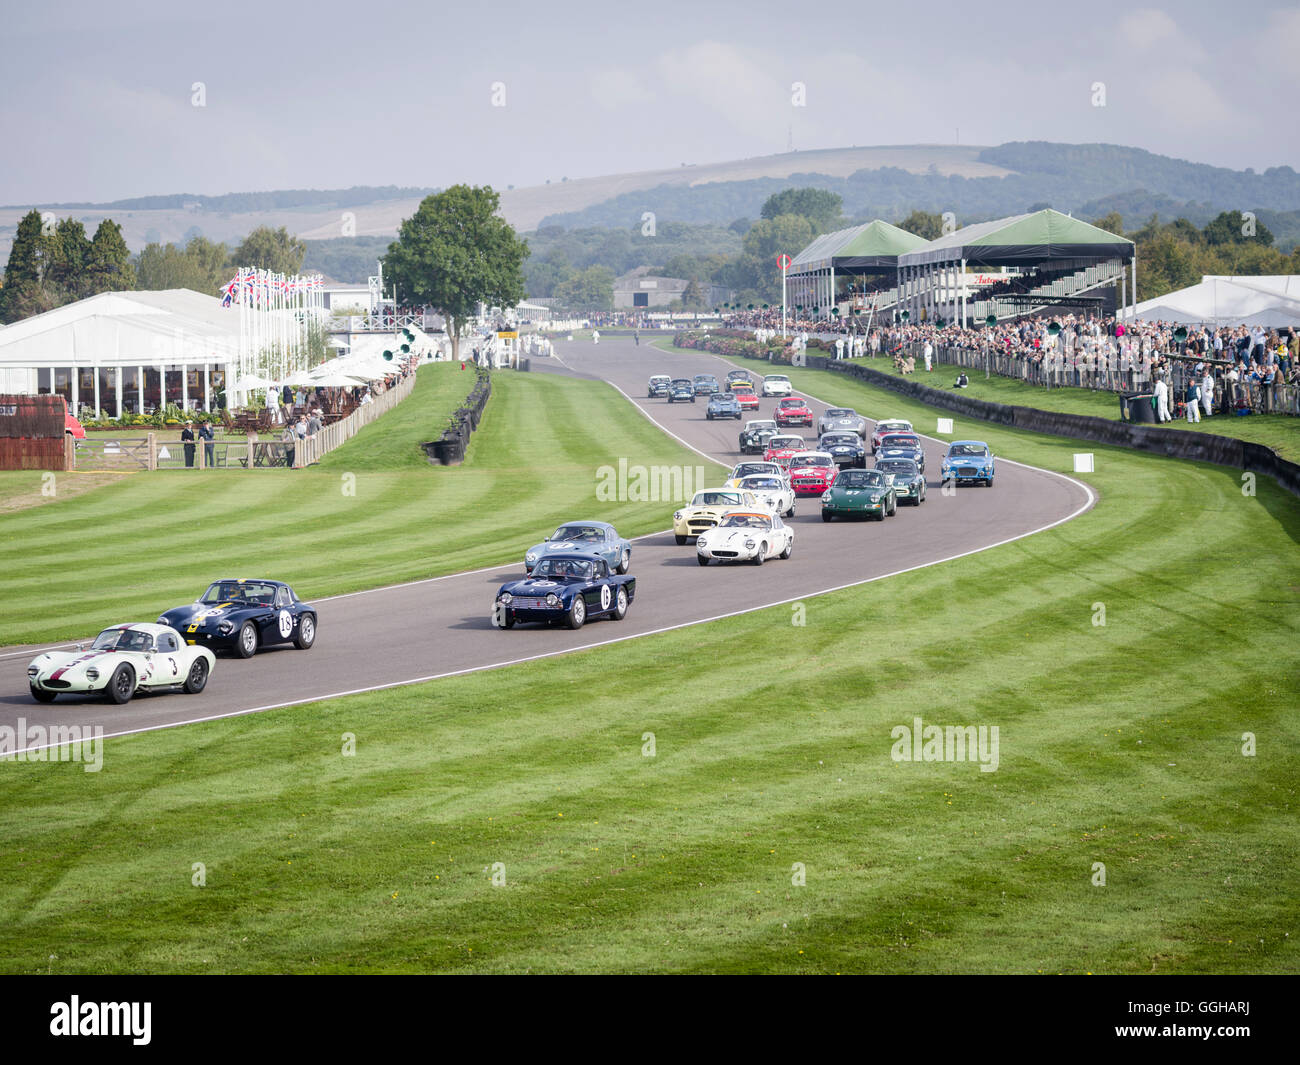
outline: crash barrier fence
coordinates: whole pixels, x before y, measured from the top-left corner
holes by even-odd
[[[1047,353],[1039,359],[989,350],[934,346],[932,356],[934,363],[954,366],[973,372],[987,372],[1049,389],[1055,387],[1076,387],[1120,393],[1149,391],[1155,385],[1150,371],[1143,371],[1138,360],[1118,355],[1087,357],[1081,354]],[[1249,379],[1230,382],[1222,375],[1217,373],[1213,410],[1300,415],[1300,386],[1282,381],[1280,372],[1270,384]],[[1195,373],[1195,362],[1172,360],[1169,369],[1170,404],[1184,400],[1191,383],[1201,385],[1204,375]],[[903,346],[904,354],[915,359],[916,366],[923,367],[923,343],[911,342]]]
[[[1271,448],[1244,440],[1194,431],[1139,425],[1132,422],[1013,406],[977,399],[959,391],[932,388],[915,379],[901,378],[855,362],[811,355],[806,359],[809,367],[840,372],[919,401],[975,419],[1045,434],[1069,437],[1188,460],[1206,462],[1249,471],[1274,478],[1283,488],[1300,497],[1300,465],[1282,458]]]
[[[491,379],[489,371],[482,367],[476,367],[477,381],[464,402],[450,418],[451,425],[442,432],[438,439],[420,444],[430,463],[445,465],[458,464],[462,462],[472,434],[478,427],[491,392]]]
[[[261,441],[251,438],[241,441],[218,440],[209,442],[199,439],[190,444],[174,440],[159,440],[153,431],[141,438],[76,441],[69,469],[126,471],[172,469],[304,467],[316,462],[409,396],[414,388],[415,377],[412,373],[394,386],[338,421],[320,428],[313,435],[288,441]]]

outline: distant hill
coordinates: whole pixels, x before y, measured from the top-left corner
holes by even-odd
[[[839,192],[848,217],[902,218],[913,209],[954,212],[961,225],[1046,204],[1086,216],[1105,214],[1095,206],[1119,196],[1158,203],[1176,212],[1181,204],[1197,204],[1198,218],[1233,209],[1285,215],[1300,210],[1300,176],[1291,167],[1272,167],[1261,174],[1199,164],[1116,145],[1019,142],[994,147],[927,145],[827,149],[571,180],[501,191],[503,216],[524,233],[545,227],[626,229],[640,225],[643,213],[654,212],[658,223],[683,222],[724,227],[739,217],[755,217],[769,194],[792,185],[807,185]],[[180,194],[138,197],[107,204],[18,205],[0,208],[0,263],[6,257],[18,219],[33,205],[81,219],[91,231],[103,217],[122,223],[128,246],[137,251],[150,241],[181,242],[194,233],[233,244],[258,225],[284,226],[304,239],[323,242],[350,237],[392,237],[430,189],[388,186],[330,190],[286,190],[207,196]],[[1282,217],[1277,238],[1297,231],[1290,220]],[[1145,219],[1131,212],[1122,211],[1129,226]],[[352,255],[341,243],[327,254]],[[359,250],[370,257],[374,245]]]

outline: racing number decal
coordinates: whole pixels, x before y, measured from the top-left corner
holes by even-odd
[[[611,590],[609,585],[601,585],[601,606],[602,610],[608,610],[611,603]]]
[[[178,669],[175,657],[169,657],[168,661],[171,666],[173,675],[174,676],[178,675]]]
[[[278,630],[281,638],[286,639],[291,635],[293,628],[293,619],[287,610],[280,610],[278,617]]]

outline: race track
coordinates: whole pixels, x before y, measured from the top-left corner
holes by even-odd
[[[674,503],[664,505],[665,531],[634,541],[631,572],[637,577],[637,596],[624,622],[592,621],[578,631],[524,625],[504,632],[491,625],[491,604],[499,583],[522,575],[522,557],[514,564],[319,600],[319,636],[312,651],[268,650],[247,661],[221,657],[203,694],[138,696],[123,707],[65,697],[47,706],[32,701],[24,673],[37,648],[0,648],[0,724],[102,725],[107,736],[191,723],[512,664],[800,599],[981,550],[1062,522],[1086,510],[1095,500],[1089,489],[1071,478],[998,459],[997,483],[992,489],[965,487],[948,497],[940,493],[937,473],[944,445],[926,440],[928,499],[920,508],[905,507],[884,522],[822,522],[816,496],[799,499],[793,558],[754,566],[697,566],[694,545],[676,546],[670,528]],[[740,459],[736,438],[744,420],[706,421],[704,401],[679,405],[645,398],[645,382],[653,372],[683,376],[710,371],[721,379],[732,365],[709,354],[670,354],[626,338],[604,337],[600,344],[557,341],[555,360],[533,359],[533,370],[602,379],[619,388],[644,413],[683,442],[729,466]],[[618,521],[618,505],[596,503],[594,467],[592,502],[572,517]],[[775,399],[744,416],[770,418]],[[807,396],[817,416],[827,405]],[[534,543],[554,530],[538,528]],[[980,430],[972,425],[964,432],[978,439]],[[177,604],[159,603],[159,612]]]

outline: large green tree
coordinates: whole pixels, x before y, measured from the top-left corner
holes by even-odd
[[[385,275],[395,283],[401,300],[431,307],[446,319],[454,357],[459,359],[459,333],[464,323],[476,313],[478,303],[505,308],[517,305],[525,295],[522,265],[528,254],[528,246],[498,214],[499,196],[490,186],[476,187],[457,185],[425,198],[413,216],[402,222],[397,241],[390,245],[385,260]]]
[[[87,272],[91,257],[92,245],[82,222],[68,216],[57,223],[51,242],[51,260],[46,279],[58,289],[60,297],[65,300],[76,300],[88,294],[88,277]]]
[[[814,236],[831,231],[843,224],[842,213],[843,200],[839,194],[816,188],[789,188],[770,196],[761,208],[761,219],[772,220],[784,215],[794,215],[807,219],[813,228]]]
[[[941,214],[925,212],[920,210],[913,210],[905,219],[898,223],[899,228],[928,240],[933,240],[942,235],[943,220]]]
[[[161,290],[185,288],[208,295],[215,295],[223,283],[229,279],[229,270],[226,265],[227,253],[225,246],[202,237],[193,237],[183,249],[173,244],[151,243],[142,250],[136,263],[137,287],[143,290]]]
[[[99,225],[91,242],[85,270],[86,278],[85,294],[90,295],[110,291],[132,290],[135,286],[135,273],[130,261],[130,254],[119,225],[110,219],[103,219]]]
[[[299,274],[306,251],[305,243],[289,233],[284,226],[277,229],[264,226],[252,230],[231,254],[231,266],[254,268],[287,275]]]
[[[0,321],[12,322],[57,305],[44,283],[51,261],[51,240],[44,232],[40,212],[32,209],[20,219],[5,270],[3,287],[0,291]]]
[[[569,279],[557,286],[555,296],[563,307],[575,311],[606,311],[612,309],[614,276],[612,271],[603,266],[593,266],[575,274]]]

